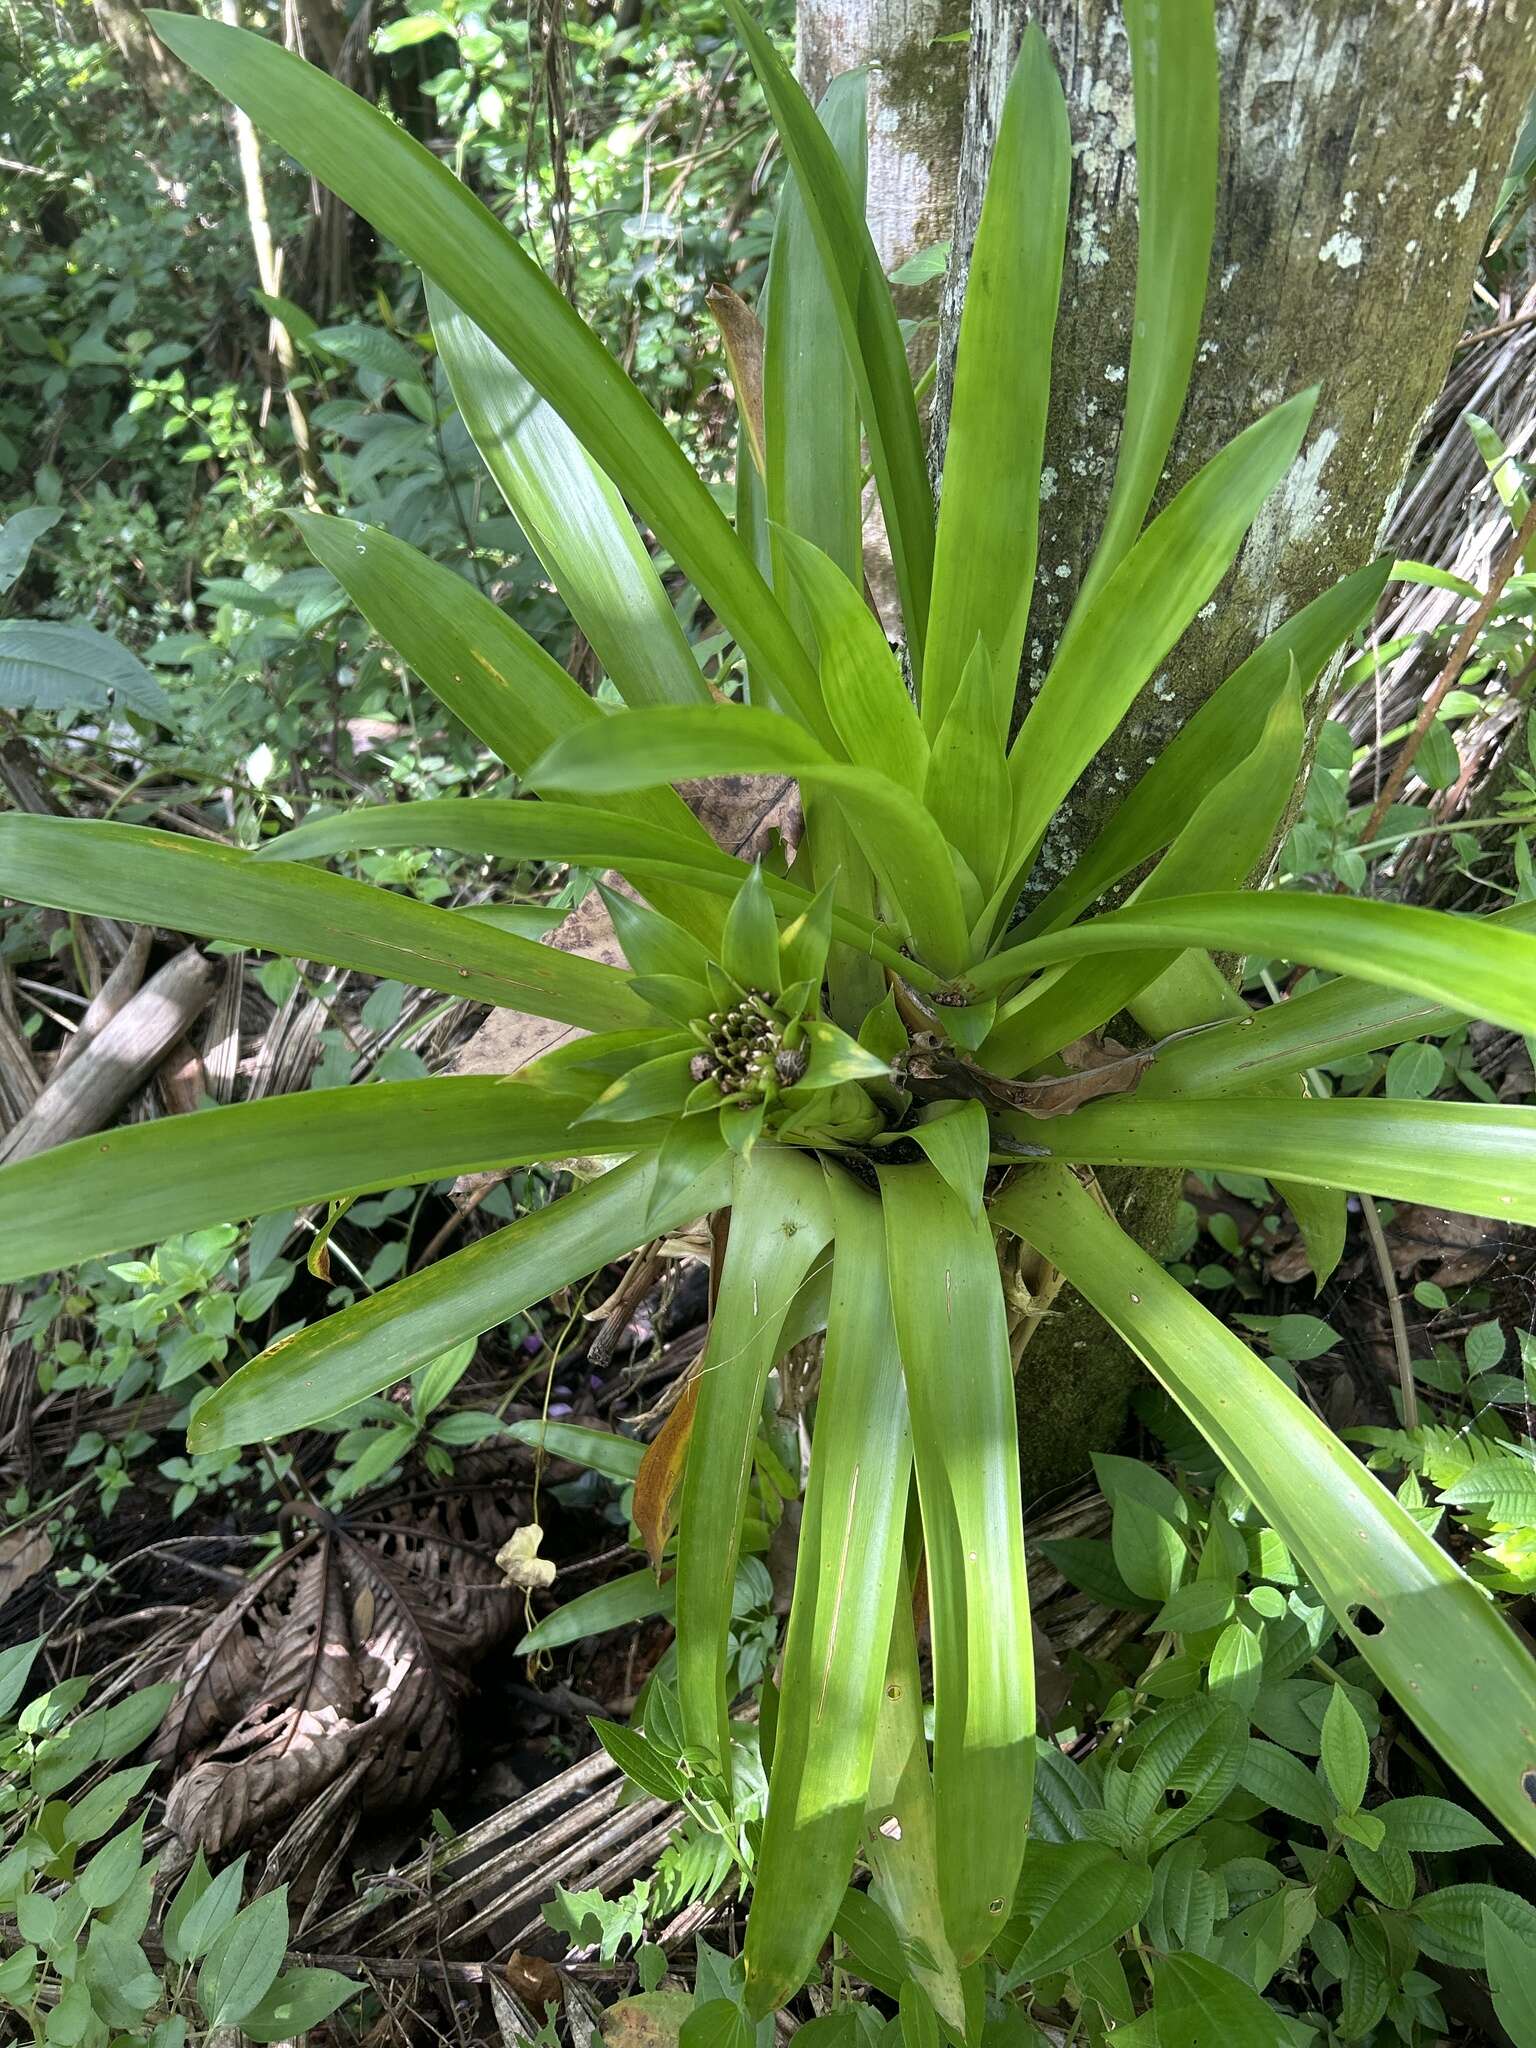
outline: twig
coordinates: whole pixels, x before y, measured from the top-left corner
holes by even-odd
[[[1406,1324],[1389,1250],[1373,1196],[1362,1193],[1359,1197],[1373,1251],[1386,1296],[1401,1393],[1404,1427],[1409,1431],[1418,1427],[1419,1415]]]
[[[1528,545],[1536,534],[1536,502],[1532,503],[1518,530],[1495,563],[1487,591],[1456,642],[1447,661],[1424,700],[1418,718],[1384,782],[1360,837],[1367,842],[1376,837],[1386,811],[1399,795],[1421,745],[1443,701],[1462,672],[1508,581],[1519,567]]]
[[[67,174],[50,170],[45,167],[31,164],[20,160],[0,157],[0,168],[15,174],[34,176],[49,182],[65,182]]]
[[[208,1004],[214,990],[214,966],[193,947],[188,947],[159,970],[102,1028],[67,1070],[57,1071],[4,1141],[3,1156],[8,1161],[23,1160],[64,1142],[102,1129]]]
[[[1474,347],[1483,342],[1504,336],[1536,322],[1536,308],[1479,331],[1469,331],[1460,336],[1455,345],[1455,351],[1460,352]]]
[[[483,1180],[437,1231],[411,1267],[412,1274],[419,1272],[434,1261],[444,1246],[457,1232],[470,1216],[495,1188],[504,1185],[505,1175],[494,1175]]]
[[[247,225],[265,298],[275,301],[281,293],[281,256],[275,244],[269,220],[259,143],[250,117],[237,106],[230,109],[246,205]],[[309,511],[320,508],[321,481],[313,453],[308,418],[298,393],[299,365],[294,340],[284,320],[268,305],[270,339],[281,373],[283,391],[300,472],[302,494]],[[226,25],[239,26],[238,0],[222,0],[221,15]]]

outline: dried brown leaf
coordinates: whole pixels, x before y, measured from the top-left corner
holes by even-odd
[[[52,1560],[54,1548],[45,1526],[29,1525],[0,1533],[0,1607],[40,1574]]]
[[[714,285],[707,292],[706,303],[722,339],[739,416],[753,464],[761,476],[765,468],[763,392],[764,332],[756,313],[740,295],[726,286]]]
[[[653,1570],[659,1570],[663,1550],[675,1520],[675,1504],[685,1465],[697,1402],[698,1380],[690,1377],[659,1434],[647,1448],[635,1480],[631,1513],[643,1539]]]
[[[523,2000],[533,2007],[559,2006],[562,1996],[562,1979],[554,1964],[543,1957],[515,1950],[506,1960],[504,1968],[509,1987]]]
[[[908,1078],[919,1084],[928,1083],[980,1100],[986,1105],[1042,1119],[1068,1114],[1094,1099],[1134,1091],[1155,1056],[1155,1047],[1131,1052],[1113,1042],[1082,1038],[1065,1048],[1062,1056],[1071,1070],[1064,1074],[1029,1080],[1012,1080],[994,1074],[932,1032],[919,1032],[902,1063]]]
[[[1431,1266],[1429,1277],[1441,1286],[1467,1285],[1486,1274],[1511,1245],[1509,1221],[1460,1214],[1414,1204],[1398,1206],[1387,1231],[1392,1263],[1398,1274],[1407,1274],[1424,1265]]]
[[[269,1608],[272,1633],[263,1646],[268,1655],[248,1657],[240,1674],[255,1696],[219,1742],[173,1785],[167,1801],[166,1821],[184,1841],[215,1855],[273,1827],[327,1785],[349,1759],[363,1731],[353,1714],[360,1691],[345,1607],[330,1545],[323,1545],[281,1576],[287,1609]]]
[[[334,1523],[275,1562],[210,1623],[184,1659],[182,1692],[157,1744],[179,1773],[167,1802],[167,1820],[186,1844],[219,1853],[282,1830],[357,1763],[355,1804],[361,1811],[423,1804],[457,1761],[457,1712],[468,1665],[508,1633],[518,1619],[511,1596],[497,1583],[488,1553],[507,1531],[493,1509],[481,1519],[464,1498],[441,1495],[418,1521],[400,1509]]]

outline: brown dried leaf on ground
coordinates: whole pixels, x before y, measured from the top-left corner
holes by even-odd
[[[166,1821],[189,1846],[200,1845],[211,1854],[227,1851],[288,1816],[320,1790],[348,1760],[361,1730],[354,1716],[360,1682],[331,1546],[322,1545],[285,1570],[286,1559],[264,1575],[262,1598],[245,1604],[233,1627],[212,1626],[190,1655],[205,1661],[188,1691],[196,1702],[177,1732],[173,1754],[179,1757],[189,1728],[216,1739],[174,1786],[167,1801]],[[220,1720],[237,1706],[241,1709],[224,1727]]]
[[[0,1534],[0,1608],[45,1569],[53,1558],[53,1544],[44,1526],[40,1524],[15,1528]]]
[[[507,1528],[495,1509],[476,1514],[464,1498],[443,1496],[432,1503],[426,1523],[386,1509],[333,1522],[279,1558],[210,1622],[183,1659],[180,1696],[155,1745],[177,1772],[165,1818],[186,1845],[221,1854],[282,1828],[356,1760],[365,1767],[356,1792],[362,1810],[424,1804],[457,1762],[457,1711],[470,1666],[519,1622],[515,1601],[498,1583],[489,1555]]]
[[[1426,1264],[1432,1268],[1426,1277],[1444,1287],[1469,1284],[1486,1274],[1517,1239],[1507,1221],[1466,1215],[1419,1205],[1406,1204],[1398,1207],[1386,1232],[1394,1269],[1403,1276]]]
[[[780,840],[791,855],[798,846],[803,825],[797,787],[793,778],[775,775],[735,775],[680,783],[677,790],[704,827],[724,850],[746,861],[768,857]]]
[[[1298,1230],[1288,1225],[1283,1225],[1284,1236],[1273,1241],[1275,1247],[1264,1256],[1263,1267],[1266,1278],[1279,1286],[1301,1285],[1312,1272],[1310,1255],[1304,1240]]]

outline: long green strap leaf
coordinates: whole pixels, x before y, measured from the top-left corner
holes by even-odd
[[[970,977],[983,989],[1001,987],[1029,969],[1099,953],[1156,945],[1260,953],[1309,963],[1417,995],[1522,1032],[1536,1031],[1536,938],[1502,923],[1359,899],[1284,891],[1254,891],[1184,897],[1121,909],[997,954]]]
[[[765,330],[763,378],[767,544],[772,551],[774,587],[808,650],[815,644],[810,618],[788,568],[781,535],[790,531],[819,548],[856,588],[863,585],[862,482],[857,397],[835,308],[823,282],[820,253],[793,168],[784,178],[771,248],[767,290],[760,304]],[[876,911],[876,882],[854,834],[833,800],[803,792],[804,834],[798,860],[808,861],[817,882],[835,879],[838,903],[868,916]],[[834,78],[817,110],[862,213],[866,170],[866,80],[861,71]],[[829,1004],[834,1020],[852,1033],[884,994],[884,979],[869,958],[835,945],[827,965]]]
[[[1006,1317],[992,1232],[932,1166],[880,1168],[894,1316],[906,1382],[927,1561],[935,1673],[934,1772],[941,1891],[946,1928],[961,1966],[977,1958],[1007,1922],[1025,1848],[1034,1758],[1033,1651],[1025,1563],[1016,1416]]]
[[[319,1090],[115,1129],[69,1143],[0,1170],[0,1282],[15,1280],[216,1223],[327,1200],[592,1150],[625,1152],[660,1140],[661,1129],[639,1123],[607,1128],[600,1144],[589,1123],[573,1139],[568,1125],[587,1108],[591,1095],[565,1095],[499,1078],[459,1077]]]
[[[322,1421],[402,1378],[448,1349],[503,1323],[556,1289],[586,1277],[650,1237],[685,1226],[726,1199],[730,1172],[723,1161],[674,1198],[653,1222],[646,1220],[657,1155],[639,1156],[547,1207],[537,1209],[463,1250],[279,1342],[238,1371],[197,1408],[188,1430],[189,1449],[198,1454],[274,1439]]]
[[[266,843],[249,857],[261,864],[315,859],[363,850],[433,847],[513,861],[558,860],[619,871],[659,907],[663,884],[685,883],[689,889],[733,899],[752,871],[746,863],[705,841],[692,840],[645,821],[571,803],[473,798],[441,798],[360,807],[335,816],[310,820]],[[918,986],[932,986],[935,979],[901,954],[870,920],[834,906],[831,922],[840,943],[904,974]],[[763,883],[783,919],[803,916],[813,900],[797,881],[765,874]]]
[[[993,1221],[1027,1239],[1058,1267],[1148,1365],[1260,1508],[1363,1657],[1407,1714],[1519,1842],[1536,1853],[1536,1807],[1527,1788],[1536,1765],[1536,1664],[1490,1601],[1300,1399],[1118,1227],[1066,1167],[1022,1170],[993,1205]]]
[[[826,554],[794,533],[785,530],[775,536],[807,609],[819,648],[820,681],[829,716],[851,760],[881,772],[921,799],[928,760],[928,742],[882,627],[855,585]]]
[[[1172,841],[1249,740],[1287,680],[1292,663],[1305,694],[1329,660],[1374,610],[1392,565],[1385,557],[1340,582],[1279,627],[1231,674],[1178,730],[1158,758],[1121,801],[1107,825],[1064,878],[1023,920],[1018,933],[1026,938],[1071,922],[1114,884]]]
[[[961,2040],[966,2034],[964,2000],[959,1968],[945,1931],[939,1879],[938,1834],[910,1581],[904,1569],[898,1584],[872,1759],[865,1852],[872,1874],[871,1896],[888,1912],[908,1947],[912,1975],[927,1989],[938,2012]]]
[[[709,702],[708,689],[656,569],[618,492],[551,405],[451,299],[428,280],[427,297],[434,338],[460,413],[492,477],[622,698],[629,704]]]
[[[1043,31],[1033,22],[1027,28],[1002,109],[978,230],[967,274],[944,464],[922,700],[923,723],[930,736],[937,735],[979,634],[991,658],[997,728],[1005,735],[1011,715],[1037,563],[1040,476],[1051,378],[1051,354],[1061,283],[1071,169],[1071,137],[1064,96]]]
[[[814,1159],[787,1148],[760,1143],[748,1158],[735,1163],[728,1242],[700,1377],[678,1521],[677,1560],[677,1684],[685,1740],[713,1754],[728,1775],[730,1770],[727,1640],[733,1579],[764,1387],[777,1357],[786,1316],[814,1261],[831,1236],[832,1220],[823,1174]]]
[[[310,551],[334,574],[372,625],[391,643],[445,706],[519,774],[560,735],[603,721],[599,707],[533,639],[467,582],[385,532],[321,515],[295,516]],[[717,867],[725,857],[676,791],[660,788],[622,794],[606,808],[670,833]],[[652,889],[657,905],[714,943],[722,926],[718,906],[676,875],[657,872]],[[622,506],[618,513],[639,548]],[[521,857],[541,857],[554,851],[546,848]]]
[[[360,806],[352,810],[310,820],[262,844],[251,857],[262,864],[312,860],[368,849],[434,847],[513,862],[563,861],[590,866],[623,868],[628,860],[665,864],[705,876],[718,876],[734,892],[751,872],[747,864],[713,845],[652,822],[583,804],[482,798],[435,798]]]
[[[1207,951],[1188,948],[1175,957],[1171,966],[1127,1003],[1128,1012],[1148,1038],[1155,1041],[1180,1033],[1177,1043],[1189,1043],[1206,1034],[1203,1028],[1228,1018],[1252,1016],[1247,1005]],[[1300,1227],[1317,1285],[1321,1287],[1337,1266],[1344,1250],[1348,1226],[1347,1191],[1287,1179],[1276,1182],[1276,1191],[1285,1200]],[[1255,1079],[1250,1090],[1254,1095],[1289,1100],[1306,1098],[1309,1082],[1295,1067]],[[1151,1070],[1154,1075],[1161,1063],[1161,1055]]]
[[[457,718],[504,762],[519,773],[561,734],[602,717],[599,707],[536,641],[463,578],[382,529],[324,514],[295,513],[290,516],[314,558],[336,578],[364,616]]]
[[[1257,1012],[1239,1001],[1232,1019],[1166,1048],[1142,1081],[1140,1094],[1159,1096],[1244,1093],[1266,1079],[1295,1074],[1327,1061],[1449,1031],[1464,1019],[1465,1010],[1344,976]],[[1525,903],[1493,914],[1488,923],[1536,934],[1536,903]]]
[[[1085,607],[1132,547],[1156,491],[1184,403],[1198,343],[1214,230],[1218,165],[1220,92],[1213,0],[1182,0],[1173,8],[1154,0],[1127,0],[1125,12],[1131,50],[1135,110],[1138,217],[1138,261],[1132,344],[1115,480],[1101,540],[1078,600]]]
[[[763,666],[813,729],[825,731],[812,674],[791,625],[680,447],[601,343],[515,239],[436,157],[381,112],[319,70],[258,34],[189,15],[152,11],[149,17],[161,40],[344,201],[392,241],[509,357],[558,413],[686,571],[753,663]]]
[[[828,1174],[835,1238],[831,1299],[810,1475],[804,1499],[767,1811],[745,1948],[748,2008],[764,2014],[786,2004],[812,1972],[846,1890],[861,1836],[901,1558],[912,1459],[906,1405],[891,1313],[881,1205],[835,1168]]]
[[[993,664],[984,641],[978,636],[933,739],[922,795],[924,804],[945,836],[966,861],[982,890],[991,890],[1007,860],[1013,806],[1006,752],[1006,725],[999,721]],[[984,919],[973,939],[983,949],[991,929]]]
[[[860,206],[837,150],[787,66],[743,0],[726,0],[727,11],[744,41],[805,203],[823,266],[823,286],[836,313],[859,398],[859,405],[886,520],[913,673],[920,679],[931,590],[933,554],[933,516],[925,453],[905,350],[891,297]]]
[[[374,887],[304,866],[259,863],[243,852],[141,827],[20,814],[0,816],[0,893],[49,907],[155,925],[303,959],[321,961],[598,1030],[643,1026],[651,1017],[622,974],[607,966]]]
[[[589,730],[573,731],[550,747],[533,766],[529,779],[536,788],[562,794],[603,795],[721,773],[798,773],[833,763],[831,758],[806,732],[776,712],[759,706],[721,705],[700,709],[667,708],[613,713]]]
[[[790,168],[782,185],[770,254],[764,320],[763,394],[766,510],[773,554],[775,589],[809,645],[809,619],[783,568],[782,532],[794,533],[821,550],[855,586],[862,581],[862,540],[860,442],[857,396],[834,305],[825,287],[816,239],[796,173]],[[831,81],[817,113],[847,177],[855,207],[862,216],[866,169],[866,81],[863,72],[849,72]]]
[[[703,710],[669,708],[614,714],[602,727],[570,733],[536,763],[529,777],[541,790],[595,794],[727,773],[786,773],[834,797],[860,831],[866,853],[924,960],[940,974],[958,974],[968,957],[967,919],[953,858],[933,819],[886,775],[831,759],[805,732],[777,714],[759,707],[716,706]]]
[[[1133,899],[1139,906],[1212,884],[1241,887],[1263,860],[1294,791],[1304,743],[1304,724],[1299,688],[1286,683],[1273,699],[1245,750],[1209,790]],[[1151,951],[1080,960],[1027,989],[1016,1012],[1002,1019],[984,1044],[981,1062],[1004,1075],[1022,1072],[1113,1018],[1141,989],[1171,964],[1168,952]]]
[[[1010,908],[1020,874],[1070,790],[1227,571],[1253,519],[1296,455],[1316,400],[1316,391],[1302,393],[1248,427],[1195,475],[1128,553],[1093,604],[1076,612],[1010,753],[1015,792],[1014,871],[994,898],[994,918]]]
[[[1187,1166],[1344,1188],[1525,1224],[1536,1223],[1536,1108],[1478,1103],[1358,1098],[1305,1100],[1247,1097],[1144,1099],[1140,1093],[1111,1103],[1094,1104],[1058,1121],[1007,1120],[1018,1135],[1062,1160],[1095,1165]]]
[[[521,775],[544,750],[567,733],[601,723],[605,714],[560,665],[510,618],[463,579],[382,530],[319,514],[294,514],[294,520],[311,552],[340,582],[364,616],[432,690],[433,694],[505,763]],[[713,853],[710,837],[675,791],[658,789],[627,794],[610,808],[662,827]]]

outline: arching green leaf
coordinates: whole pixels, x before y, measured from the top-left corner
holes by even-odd
[[[1302,393],[1245,429],[1187,483],[1126,556],[1093,603],[1076,611],[1010,753],[1015,799],[1013,862],[1021,872],[1059,806],[1226,572],[1256,514],[1295,457],[1315,403],[1316,392]],[[1010,908],[1016,888],[1011,877],[994,898],[994,917]]]
[[[928,761],[928,743],[881,624],[859,591],[824,553],[796,535],[784,530],[775,537],[809,614],[819,648],[821,685],[829,716],[852,762],[881,772],[920,798]]]
[[[784,1659],[768,1808],[746,1938],[747,1999],[752,2012],[765,2013],[785,2004],[811,1973],[846,1889],[861,1835],[900,1564],[911,1464],[906,1405],[891,1313],[880,1205],[840,1172],[828,1175],[835,1239],[831,1300],[811,1468],[802,1515],[794,1594]]]
[[[1241,886],[1264,858],[1294,792],[1304,739],[1300,694],[1292,681],[1276,695],[1247,747],[1204,797],[1132,901],[1141,906],[1200,887]],[[1012,1014],[1005,1014],[983,1045],[983,1063],[1002,1073],[1019,1073],[1109,1021],[1144,987],[1171,966],[1173,953],[1152,950],[1077,960],[1025,990]]]
[[[1118,805],[1108,823],[1057,886],[1023,920],[1018,934],[1027,938],[1070,922],[1120,879],[1171,842],[1247,743],[1288,681],[1292,662],[1303,693],[1309,690],[1325,665],[1375,608],[1392,565],[1384,557],[1338,583],[1274,631],[1177,730],[1153,764]]]
[[[1251,1010],[1239,1000],[1229,1021],[1166,1048],[1142,1083],[1143,1094],[1163,1095],[1247,1092],[1269,1077],[1296,1073],[1329,1060],[1452,1030],[1465,1016],[1462,1009],[1345,975],[1265,1009]],[[1536,934],[1536,903],[1513,905],[1491,917],[1489,923]]]
[[[991,1230],[928,1164],[879,1169],[896,1328],[908,1393],[928,1574],[934,1657],[934,1768],[940,1883],[946,1929],[962,1967],[983,1952],[1007,1921],[1023,1855],[1034,1760],[1033,1652],[1023,1545],[1023,1520],[1011,1360],[1000,1278]]]
[[[155,11],[149,16],[160,39],[351,207],[401,248],[518,368],[555,409],[697,585],[752,662],[759,664],[813,729],[825,730],[812,673],[792,628],[683,451],[597,338],[510,233],[440,160],[377,109],[327,75],[260,35],[195,16]]]
[[[708,689],[651,559],[619,494],[552,406],[442,290],[428,281],[427,296],[434,337],[461,415],[495,482],[614,684],[627,704],[709,702]]]
[[[814,1160],[787,1148],[760,1143],[748,1158],[735,1160],[727,1248],[703,1363],[679,1514],[677,1543],[678,1689],[686,1742],[711,1752],[729,1771],[726,1641],[734,1571],[763,1391],[790,1305],[831,1232],[832,1221],[821,1170]]]
[[[1094,1104],[1060,1120],[1009,1119],[1021,1138],[1048,1148],[1055,1157],[1087,1164],[1179,1165],[1337,1187],[1527,1224],[1536,1223],[1536,1108],[1500,1104],[1355,1098],[1308,1100],[1243,1097],[1150,1099],[1140,1092],[1112,1103]]]
[[[194,935],[330,963],[599,1030],[644,1025],[649,1019],[624,975],[610,967],[377,888],[304,866],[259,863],[241,851],[142,827],[16,813],[0,817],[0,893],[52,907],[184,930]]]
[[[782,534],[787,531],[816,546],[857,586],[862,580],[860,432],[854,379],[844,352],[838,313],[824,284],[821,257],[796,172],[789,168],[781,190],[770,255],[763,317],[765,333],[763,388],[766,511],[773,554],[775,589],[806,637],[810,623],[782,563]],[[845,171],[855,207],[862,217],[866,168],[866,80],[863,72],[849,72],[831,80],[817,114]]]
[[[1138,263],[1131,352],[1115,480],[1101,541],[1079,599],[1084,607],[1130,550],[1151,504],[1177,427],[1195,358],[1213,240],[1218,166],[1220,87],[1212,0],[1185,0],[1171,9],[1154,0],[1127,0],[1125,15],[1131,50],[1135,111],[1138,220]]]
[[[802,195],[822,262],[823,285],[837,314],[884,510],[914,674],[920,677],[932,579],[933,521],[925,454],[904,345],[889,292],[859,204],[837,150],[753,12],[739,0],[726,0],[727,9],[747,49]]]
[[[1071,139],[1065,100],[1044,33],[1034,22],[1027,27],[1002,110],[977,233],[967,273],[944,463],[922,707],[924,728],[937,736],[979,635],[990,658],[992,723],[1004,735],[1012,709],[1036,569],[1040,478],[1051,377],[1051,350],[1060,292],[1071,168]]]
[[[965,859],[983,889],[992,888],[1007,857],[1012,801],[1004,744],[1006,727],[998,720],[993,664],[983,640],[977,637],[936,732],[922,792],[924,804],[948,840]]]
[[[16,1280],[224,1221],[400,1186],[555,1158],[594,1146],[590,1125],[572,1139],[568,1127],[585,1109],[590,1095],[558,1093],[501,1078],[449,1077],[427,1081],[373,1084],[280,1097],[109,1130],[0,1168],[0,1280]],[[604,1134],[602,1149],[624,1150],[658,1140],[662,1132],[633,1124]]]
[[[1536,937],[1505,923],[1346,897],[1283,891],[1188,896],[1133,905],[1000,953],[972,972],[972,980],[983,989],[1001,986],[1027,970],[1064,960],[1152,944],[1250,952],[1298,960],[1418,995],[1521,1032],[1536,1031]]]
[[[1296,1395],[1120,1229],[1066,1167],[1023,1168],[992,1207],[994,1222],[1021,1235],[1061,1269],[1152,1370],[1245,1488],[1326,1602],[1349,1639],[1405,1712],[1520,1842],[1536,1851],[1536,1810],[1522,1782],[1536,1765],[1536,1664],[1486,1597]]]
[[[655,1170],[655,1156],[647,1153],[576,1191],[321,1322],[287,1337],[240,1369],[195,1410],[188,1430],[189,1447],[195,1454],[274,1439],[324,1420],[413,1372],[443,1352],[506,1321],[559,1287],[573,1283],[632,1250],[650,1234],[684,1226],[724,1200],[730,1184],[723,1162],[684,1191],[659,1223],[647,1224],[646,1213]]]

